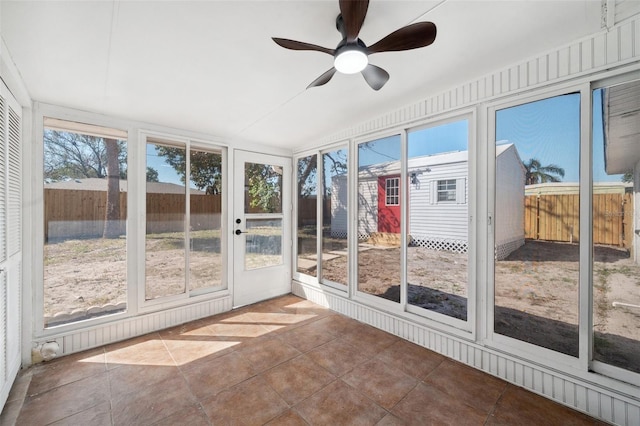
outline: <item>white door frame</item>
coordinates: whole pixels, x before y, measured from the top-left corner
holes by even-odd
[[[233,265],[234,270],[233,301],[233,306],[236,307],[254,303],[291,292],[291,249],[292,245],[291,228],[291,216],[292,212],[291,197],[292,163],[291,158],[257,153],[247,151],[235,150],[234,155],[234,168],[233,225],[231,229]],[[282,173],[282,211],[277,213],[246,213],[245,206],[245,163],[266,164],[281,167]],[[280,236],[280,243],[282,260],[276,265],[251,269],[246,267],[247,240],[251,241],[257,235],[247,229],[247,219],[251,222],[266,221],[270,220],[281,221],[282,229]]]

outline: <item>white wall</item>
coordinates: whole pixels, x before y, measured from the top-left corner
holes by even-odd
[[[422,241],[447,239],[466,243],[468,239],[468,161],[436,165],[429,164],[430,171],[418,175],[419,185],[409,184],[409,233],[413,240]],[[464,183],[464,196],[454,202],[437,202],[437,180],[458,180],[457,184]],[[414,167],[408,169],[408,176],[410,176]],[[416,169],[424,168],[416,165]]]
[[[498,258],[503,259],[512,251],[524,244],[524,199],[525,173],[520,159],[515,150],[516,146],[512,145],[496,157],[496,195],[495,218],[495,244],[499,254]]]

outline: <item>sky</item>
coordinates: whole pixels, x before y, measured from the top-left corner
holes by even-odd
[[[507,143],[514,143],[523,162],[535,157],[544,165],[555,165],[564,169],[566,175],[561,180],[565,182],[579,182],[580,108],[580,94],[567,94],[496,111],[496,140],[498,144]],[[463,151],[468,149],[468,123],[466,119],[455,122],[410,132],[408,136],[408,157],[427,155],[455,151]],[[621,175],[608,175],[604,172],[601,91],[597,89],[594,93],[593,128],[593,156],[594,182],[621,182]],[[359,147],[359,167],[400,159],[400,135],[380,139]]]
[[[172,166],[165,161],[164,157],[158,156],[155,148],[155,144],[147,143],[146,154],[147,167],[151,167],[158,172],[158,178],[159,182],[170,183],[181,185],[183,185],[178,174]],[[194,188],[196,186],[190,185]]]
[[[514,143],[523,162],[535,157],[544,165],[555,165],[564,169],[565,175],[562,182],[579,182],[580,104],[580,95],[576,93],[549,98],[496,111],[496,143]],[[468,120],[458,121],[410,132],[408,138],[408,156],[411,157],[455,151],[463,151],[468,149]],[[359,167],[400,160],[400,135],[395,135],[360,145],[358,156]],[[621,182],[621,175],[608,176],[604,171],[601,91],[597,89],[594,93],[593,126],[593,152],[594,182]],[[172,167],[156,154],[155,145],[147,144],[147,165],[158,171],[160,182],[180,183],[179,176]]]

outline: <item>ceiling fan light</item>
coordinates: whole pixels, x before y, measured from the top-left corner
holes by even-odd
[[[353,74],[362,71],[368,64],[368,57],[364,52],[358,49],[353,49],[349,50],[343,50],[334,58],[334,66],[336,70],[344,74]]]

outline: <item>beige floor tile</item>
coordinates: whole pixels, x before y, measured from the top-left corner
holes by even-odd
[[[27,396],[16,424],[33,425],[44,425],[58,421],[98,405],[109,401],[109,387],[107,373],[105,372],[81,380],[57,387],[49,391],[33,396]]]
[[[266,425],[271,426],[306,426],[309,424],[301,418],[297,413],[292,410],[288,410],[276,418],[267,423]]]
[[[367,396],[386,409],[390,409],[394,406],[415,387],[418,382],[416,378],[408,375],[396,368],[388,365],[382,361],[377,359],[373,359],[358,366],[342,377],[345,382],[354,388]]]
[[[109,370],[109,379],[112,398],[117,398],[122,395],[141,390],[151,385],[164,381],[173,377],[177,377],[181,375],[177,367],[173,366],[137,365],[125,365],[121,367]]]
[[[301,355],[274,368],[262,374],[262,376],[271,387],[290,405],[294,405],[322,388],[335,379],[335,376],[314,362],[307,356]]]
[[[335,339],[308,352],[307,355],[315,362],[335,375],[340,376],[346,373],[354,368],[358,365],[368,360],[368,358],[362,354],[354,347],[341,339]]]
[[[468,405],[476,408],[488,414],[492,409],[507,386],[506,382],[455,361],[445,360],[428,375],[424,382],[429,385],[433,386],[453,397],[462,401]]]
[[[34,369],[28,391],[28,395],[35,395],[52,389],[56,387],[77,381],[106,371],[105,355],[103,349],[98,349],[56,359],[52,361],[43,363]]]
[[[220,357],[216,358],[206,363],[199,363],[193,368],[185,369],[183,373],[193,394],[200,400],[207,397],[214,395],[239,383],[246,380],[255,375],[256,371],[247,360],[235,353],[231,353]]]
[[[81,425],[102,426],[111,426],[112,424],[110,405],[109,401],[103,403],[51,424],[54,426],[77,426]]]
[[[323,330],[319,327],[314,325],[318,322],[313,322],[313,323],[299,327],[282,334],[279,336],[282,340],[304,353],[330,341],[336,339],[335,335]]]
[[[389,365],[397,368],[410,375],[419,379],[423,379],[446,358],[441,355],[407,341],[400,339],[378,354],[377,358]]]
[[[106,347],[106,360],[108,369],[116,368],[125,365],[143,365],[172,366],[176,365],[164,343],[158,333],[153,333],[144,336],[115,344]]]
[[[432,386],[427,385],[423,383],[419,383],[411,392],[392,409],[392,414],[408,424],[415,425],[428,425],[426,424],[459,426],[470,425],[483,425],[487,417],[486,413],[463,403],[460,398],[456,398],[449,395]]]
[[[257,339],[241,348],[236,352],[249,361],[254,368],[256,372],[261,372],[285,362],[301,354],[301,352],[279,339],[275,338],[266,338],[264,339]]]
[[[196,405],[196,401],[182,376],[178,375],[127,394],[114,395],[112,400],[113,420],[114,425],[152,424],[186,408]]]
[[[177,412],[153,424],[153,426],[175,426],[179,425],[192,426],[211,426],[209,420],[204,411],[200,405],[192,406]]]
[[[330,384],[320,391],[295,406],[296,410],[304,420],[313,425],[372,425],[381,420],[388,412],[339,379]]]
[[[289,408],[286,402],[260,377],[255,377],[201,402],[205,412],[213,424],[228,424],[261,425],[277,417]]]

